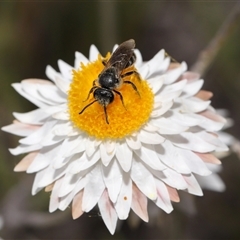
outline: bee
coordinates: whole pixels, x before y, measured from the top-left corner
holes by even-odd
[[[104,60],[102,61],[104,68],[100,74],[99,74],[97,79],[93,81],[93,85],[88,94],[86,101],[87,101],[92,93],[94,100],[84,107],[78,114],[81,114],[89,107],[96,102],[103,106],[105,117],[106,123],[109,124],[107,110],[107,106],[114,101],[117,94],[120,99],[125,110],[124,100],[121,92],[117,90],[124,84],[129,84],[138,95],[140,96],[137,88],[135,84],[129,80],[132,74],[138,75],[137,76],[140,81],[140,77],[139,73],[131,68],[136,60],[136,56],[133,50],[135,46],[135,40],[131,39],[126,41],[119,45],[117,49],[113,53],[108,61]]]

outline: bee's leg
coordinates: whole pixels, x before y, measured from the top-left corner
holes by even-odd
[[[107,64],[107,60],[103,59],[105,60],[102,60],[102,63],[105,67]]]
[[[80,114],[82,114],[85,110],[87,108],[97,101],[98,100],[94,100],[94,101],[85,106],[79,113]]]
[[[130,84],[137,93],[139,96],[140,97],[141,97],[139,92],[136,86],[133,82],[129,81],[125,81],[122,83]]]
[[[118,91],[113,89],[114,92],[119,95],[121,101],[123,106],[124,106],[125,110],[126,109],[123,98],[122,94]]]
[[[175,63],[179,63],[177,60],[172,57],[167,53],[165,51],[165,57],[169,57],[171,61],[171,62]]]
[[[129,76],[133,74],[135,74],[140,82],[141,80],[140,74],[136,71],[130,71],[128,72],[124,73],[126,74],[121,75],[121,78],[123,78],[127,76]]]
[[[104,109],[105,117],[106,123],[109,124],[107,112],[106,107],[106,105],[103,105]]]
[[[90,90],[87,97],[86,100],[84,100],[84,102],[87,101],[89,99],[90,94],[97,88],[99,88],[97,86],[94,85]],[[94,82],[93,84],[95,84]],[[95,81],[94,81],[95,82]]]

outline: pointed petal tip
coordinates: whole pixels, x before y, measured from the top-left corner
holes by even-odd
[[[14,168],[14,172],[20,172],[27,171],[28,168],[31,164],[35,158],[37,156],[38,152],[32,152],[30,153],[23,158]]]
[[[101,214],[103,220],[110,233],[113,235],[116,229],[118,217],[115,209],[113,204],[109,198],[107,191],[108,190],[105,190],[102,195],[98,203],[99,210]]]

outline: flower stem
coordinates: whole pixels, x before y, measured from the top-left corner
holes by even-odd
[[[234,7],[216,34],[204,50],[201,51],[196,61],[191,68],[191,72],[192,71],[199,73],[201,76],[204,75],[209,67],[213,62],[217,54],[220,50],[227,39],[233,31],[237,25],[237,20],[239,19],[240,13],[240,3],[238,2]]]

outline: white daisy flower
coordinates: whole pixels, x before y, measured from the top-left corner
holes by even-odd
[[[72,203],[72,215],[74,219],[91,210],[97,205],[103,220],[110,232],[114,233],[118,219],[127,219],[131,209],[144,221],[148,222],[147,200],[153,201],[157,206],[169,214],[173,209],[171,201],[179,202],[178,190],[184,190],[191,194],[202,196],[202,191],[195,176],[207,176],[211,173],[206,164],[219,164],[220,162],[212,153],[216,151],[226,151],[228,147],[219,140],[217,133],[224,125],[225,120],[217,114],[210,105],[209,98],[212,94],[200,90],[203,84],[203,80],[193,73],[187,71],[186,62],[170,64],[170,58],[166,56],[164,50],[159,51],[150,61],[143,62],[140,52],[135,49],[136,60],[134,67],[130,66],[132,72],[136,71],[140,74],[130,74],[123,78],[133,84],[124,84],[116,89],[119,93],[114,92],[114,99],[106,108],[109,125],[106,121],[106,114],[102,105],[98,102],[94,103],[82,111],[87,105],[94,101],[93,93],[98,86],[92,91],[87,99],[90,90],[109,59],[110,53],[104,59],[93,44],[90,49],[89,59],[76,51],[74,68],[61,60],[58,61],[60,72],[55,71],[52,67],[47,66],[46,74],[51,81],[38,79],[29,79],[13,84],[15,90],[39,108],[27,113],[12,113],[16,119],[13,124],[2,128],[3,130],[22,137],[19,141],[20,145],[9,151],[14,155],[28,153],[15,168],[15,171],[23,171],[36,174],[32,190],[32,195],[44,188],[51,193],[49,211],[64,210]],[[121,93],[124,103],[121,100]]]

